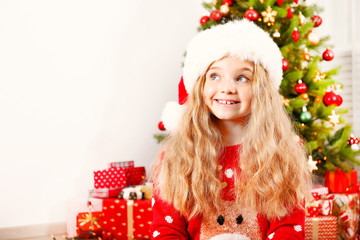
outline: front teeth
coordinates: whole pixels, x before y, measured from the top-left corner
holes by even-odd
[[[219,103],[226,104],[234,104],[236,103],[232,101],[228,101],[218,100]]]

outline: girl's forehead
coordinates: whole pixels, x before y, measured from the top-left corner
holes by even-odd
[[[213,62],[209,67],[210,68],[219,66],[228,65],[230,64],[236,66],[250,68],[248,69],[253,70],[254,68],[254,62],[236,57],[230,56],[226,56]]]

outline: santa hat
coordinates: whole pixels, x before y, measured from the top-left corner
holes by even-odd
[[[179,86],[179,102],[168,102],[165,107],[162,114],[162,121],[166,129],[170,131],[176,130],[183,112],[184,106],[188,94],[190,94],[196,81],[203,76],[210,65],[215,61],[220,59],[225,56],[229,56],[236,57],[242,60],[248,60],[262,65],[277,88],[280,86],[282,79],[282,56],[278,47],[269,34],[252,22],[246,19],[236,21],[232,21],[222,25],[218,25],[197,34],[189,43],[186,52],[186,56],[183,69],[183,76],[180,81]]]

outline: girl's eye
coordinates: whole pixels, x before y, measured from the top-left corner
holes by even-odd
[[[239,76],[241,77],[238,77],[237,81],[240,82],[246,82],[249,80],[245,77],[243,76]]]
[[[215,80],[219,79],[219,76],[217,74],[213,74],[209,77],[213,80]]]

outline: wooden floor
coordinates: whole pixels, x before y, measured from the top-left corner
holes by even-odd
[[[42,236],[44,237],[40,237],[26,238],[21,238],[17,240],[52,240],[54,239],[50,236]],[[53,236],[57,239],[55,240],[64,240],[64,237],[63,236],[67,235],[65,234],[61,235],[55,235]]]
[[[54,240],[54,239],[59,240],[64,240],[64,236],[66,235],[66,222],[59,222],[61,223],[42,224],[23,226],[12,227],[6,228],[0,228],[0,240]]]

